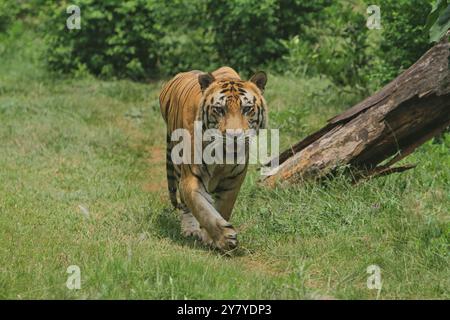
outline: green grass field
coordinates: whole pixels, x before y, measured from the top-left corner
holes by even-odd
[[[159,112],[158,95],[162,82],[147,84],[124,81],[103,81],[84,75],[62,78],[47,73],[39,61],[43,43],[36,35],[16,27],[11,36],[1,36],[0,46],[0,298],[13,299],[87,299],[223,299],[371,299],[450,298],[449,246],[450,234],[450,135],[440,144],[429,142],[404,161],[418,164],[416,169],[353,186],[343,177],[328,183],[270,190],[257,186],[258,171],[253,167],[239,196],[232,220],[239,232],[240,248],[232,257],[225,256],[192,240],[181,238],[176,212],[171,209],[166,190],[164,141],[165,129]],[[334,87],[325,79],[297,79],[270,75],[266,96],[270,109],[270,126],[281,130],[280,136],[283,148],[323,125],[328,118],[362,98]],[[373,263],[381,268],[382,288],[380,292],[367,289],[367,267]],[[66,268],[75,264],[81,269],[81,290],[68,290]]]

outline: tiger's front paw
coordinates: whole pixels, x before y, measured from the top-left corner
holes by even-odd
[[[236,248],[238,244],[237,233],[230,223],[223,219],[217,220],[216,224],[216,228],[212,230],[208,230],[204,228],[199,226],[196,219],[197,224],[192,228],[193,224],[188,223],[193,220],[186,219],[185,224],[181,224],[186,226],[183,230],[183,234],[195,236],[201,240],[203,244],[214,247],[220,250],[225,251],[229,251]]]
[[[215,234],[214,241],[214,245],[219,249],[225,251],[233,250],[238,246],[237,233],[236,231],[230,223],[223,219],[217,221],[218,232]]]

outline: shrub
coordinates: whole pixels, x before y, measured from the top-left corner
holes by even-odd
[[[380,84],[385,84],[394,78],[404,70],[410,66],[431,47],[428,41],[428,35],[425,31],[427,16],[431,9],[431,0],[384,0],[379,4],[381,11],[382,39],[379,45],[379,49],[375,51],[375,55],[369,76],[370,80]],[[372,4],[373,1],[365,0],[367,4]]]
[[[209,70],[219,65],[227,64],[245,72],[278,58],[286,51],[280,40],[303,31],[304,25],[321,14],[321,9],[329,5],[330,0],[321,0],[312,4],[305,0],[239,0],[235,1],[213,0],[172,0],[163,2],[155,0],[136,0],[124,2],[116,0],[105,2],[90,0],[81,0],[77,2],[81,9],[81,30],[67,30],[66,25],[67,14],[65,5],[52,5],[49,9],[44,30],[49,48],[46,58],[50,68],[61,72],[71,72],[79,68],[86,69],[93,74],[108,77],[114,76],[141,79],[171,74],[188,69],[204,69]]]
[[[72,72],[80,68],[86,69],[92,74],[107,78],[115,77],[139,80],[172,74],[189,69],[214,68],[218,60],[218,56],[213,46],[213,34],[201,17],[205,17],[206,1],[174,0],[162,2],[155,0],[137,0],[124,2],[116,0],[105,2],[89,0],[81,0],[77,2],[81,10],[81,30],[67,30],[66,25],[67,14],[65,5],[53,5],[46,19],[45,30],[48,49],[46,56],[47,63],[50,69],[65,73]]]
[[[283,57],[281,67],[294,75],[305,74],[310,75],[323,74],[329,77],[336,84],[342,86],[347,85],[365,87],[365,79],[364,74],[368,59],[366,50],[367,46],[367,29],[365,25],[365,18],[363,14],[355,10],[353,5],[348,5],[337,2],[325,10],[321,21],[306,29],[303,36],[295,36],[288,40],[282,42],[287,51]]]
[[[247,70],[277,57],[280,51],[281,47],[280,43],[276,41],[277,35],[277,27],[278,19],[276,15],[276,2],[272,0],[242,0],[236,1],[218,0],[208,1],[208,19],[211,23],[213,31],[215,35],[214,44],[218,51],[220,60],[237,68]]]
[[[282,40],[304,32],[306,25],[311,24],[313,20],[319,18],[323,9],[330,5],[331,1],[323,0],[313,2],[302,0],[240,0],[236,1],[218,0],[210,0],[207,9],[208,17],[215,35],[214,41],[220,60],[241,70],[249,72],[259,66],[278,59],[286,52],[286,48],[282,45]]]
[[[155,21],[156,10],[153,1],[136,1],[124,2],[115,0],[105,2],[86,0],[81,0],[77,2],[81,10],[81,30],[74,29],[70,30],[66,27],[66,21],[69,16],[66,12],[66,5],[52,5],[48,11],[49,15],[46,20],[45,30],[48,49],[46,56],[47,62],[50,69],[65,73],[74,71],[84,65],[94,75],[128,77],[139,79],[154,74],[157,61],[157,41],[162,35],[161,27]]]
[[[367,16],[365,12],[366,5],[377,4],[370,0],[365,0],[352,3],[337,2],[325,10],[325,23],[316,24],[307,28],[302,37],[297,36],[283,42],[287,52],[283,57],[281,65],[295,74],[323,74],[329,77],[337,85],[348,85],[365,89],[374,90],[387,83],[412,64],[430,47],[428,43],[428,35],[424,31],[427,15],[431,8],[430,0],[388,0],[380,2],[382,30],[369,30],[366,26]],[[358,12],[355,8],[360,8],[362,4],[363,9]]]
[[[5,0],[0,0],[0,33],[6,31],[10,25],[14,20],[16,16],[19,12],[19,7],[18,3],[13,2]]]
[[[185,1],[178,1],[166,2],[165,6],[160,13],[159,23],[163,26],[164,35],[158,41],[158,66],[159,72],[163,75],[172,75],[178,72],[192,69],[211,70],[218,66],[219,62],[218,54],[214,44],[214,34],[206,18],[207,2],[203,1],[183,0]]]
[[[424,29],[429,32],[430,38],[430,42],[436,42],[445,36],[447,32],[450,28],[450,2],[447,0],[436,0],[433,6],[432,10],[427,18],[427,23]]]
[[[174,74],[183,70],[194,69],[211,70],[220,65],[230,65],[245,74],[270,63],[279,71],[285,73],[314,75],[319,74],[327,75],[335,84],[356,87],[377,87],[393,78],[410,65],[428,49],[428,35],[423,31],[427,14],[431,8],[429,0],[387,0],[380,3],[383,29],[370,31],[366,28],[365,4],[374,4],[368,0],[337,1],[323,0],[313,1],[303,0],[168,0],[163,2],[156,0],[105,1],[95,0],[79,0],[75,3],[81,7],[81,30],[68,30],[66,26],[68,1],[55,3],[49,0],[20,0],[16,2],[0,0],[0,32],[5,30],[16,17],[34,17],[37,9],[41,11],[41,17],[45,21],[43,31],[47,44],[45,59],[50,69],[64,73],[84,71],[103,77],[125,77],[138,80]]]

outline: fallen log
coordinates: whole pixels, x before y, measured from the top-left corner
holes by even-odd
[[[279,165],[271,171],[262,181],[264,185],[273,186],[278,182],[287,183],[299,183],[306,180],[332,176],[341,167],[349,169],[355,181],[365,177],[370,177],[404,171],[415,167],[411,165],[393,168],[394,164],[413,152],[417,147],[438,134],[450,125],[450,93],[449,44],[447,40],[443,40],[428,51],[412,66],[379,91],[341,114],[329,120],[326,126],[302,140],[278,156]]]

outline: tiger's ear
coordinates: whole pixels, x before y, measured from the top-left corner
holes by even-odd
[[[257,71],[250,79],[250,81],[256,84],[256,86],[262,91],[260,92],[264,92],[265,87],[267,82],[267,77],[266,73],[262,71]]]
[[[213,75],[210,73],[205,73],[198,76],[198,81],[202,91],[203,92],[208,88],[215,79]]]

